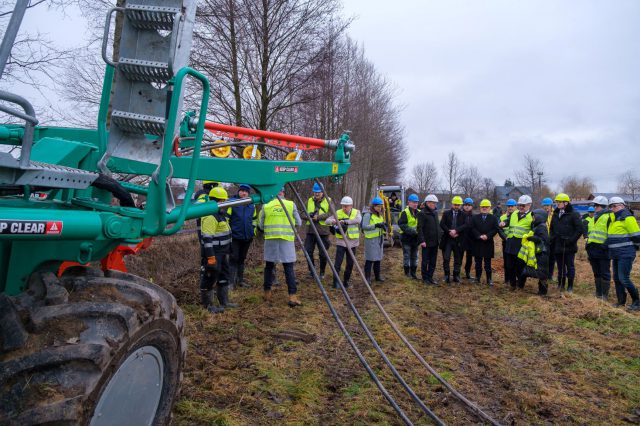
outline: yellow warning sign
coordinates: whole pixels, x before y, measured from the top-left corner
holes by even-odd
[[[338,172],[338,163],[333,163],[332,166],[332,174],[337,174]]]

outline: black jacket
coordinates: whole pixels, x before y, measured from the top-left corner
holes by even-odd
[[[471,227],[471,223],[473,216],[473,212],[471,211],[469,212],[463,212],[464,217],[465,221],[465,228],[462,235],[462,243],[463,249],[471,251],[473,248],[473,244],[475,239],[472,232]]]
[[[560,211],[557,207],[553,212],[550,229],[551,240],[554,246],[554,250],[556,254],[569,253],[575,253],[578,249],[577,242],[583,234],[583,227],[582,220],[578,212],[575,211],[569,202],[564,210],[564,214],[560,218]]]
[[[418,244],[425,242],[428,247],[437,247],[440,241],[442,231],[440,227],[437,210],[431,210],[426,204],[423,209],[419,212],[417,217],[418,223],[417,227],[418,237]]]
[[[444,248],[449,243],[453,243],[462,246],[462,239],[467,226],[464,213],[462,209],[458,210],[455,223],[453,223],[453,210],[450,209],[444,212],[440,223],[440,227],[444,232],[441,241],[441,247]],[[455,229],[459,235],[455,238],[449,237],[449,231]]]
[[[477,214],[472,217],[470,225],[470,233],[472,237],[472,252],[475,257],[494,257],[494,243],[493,238],[498,232],[498,220],[493,214],[487,214],[484,220],[482,214]],[[487,235],[487,240],[480,239],[481,235]]]
[[[418,236],[417,229],[411,228],[408,225],[408,218],[405,209],[400,214],[397,223],[402,232],[401,235],[401,242],[405,244],[418,245]],[[408,207],[412,212],[412,213],[416,219],[419,212],[417,209],[411,209]]]

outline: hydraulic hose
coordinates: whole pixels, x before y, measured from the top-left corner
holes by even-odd
[[[333,277],[337,281],[349,308],[353,313],[361,327],[365,332],[374,347],[397,380],[425,414],[431,418],[438,425],[445,425],[424,403],[421,399],[406,382],[389,359],[384,351],[380,346],[368,327],[360,315],[344,286],[326,248],[323,244],[319,244],[321,252],[325,257],[330,268],[333,273]],[[289,186],[293,192],[299,204],[303,206],[305,213],[308,218],[309,214],[297,190],[289,182]],[[312,220],[308,220],[312,229],[317,241],[321,241],[316,225]]]
[[[333,317],[341,331],[356,354],[359,360],[373,381],[379,389],[385,398],[407,426],[413,424],[386,389],[377,376],[360,351],[340,318],[323,286],[319,277],[308,254],[303,250],[306,259],[311,268],[312,274]],[[297,240],[299,244],[303,245],[302,240],[297,231],[293,219],[287,210],[280,196],[276,196],[281,205],[285,213]]]
[[[502,426],[499,422],[487,414],[475,404],[455,389],[441,376],[437,372],[419,353],[400,330],[388,314],[373,291],[370,285],[367,281],[363,271],[350,247],[349,246],[347,251],[359,273],[370,295],[387,322],[405,345],[425,368],[448,390],[460,401],[476,415],[485,421],[495,426]],[[328,202],[332,215],[337,218],[337,214],[335,208],[331,202]],[[336,227],[345,241],[348,241],[342,227]],[[314,180],[321,188],[326,195],[324,186],[317,178]]]

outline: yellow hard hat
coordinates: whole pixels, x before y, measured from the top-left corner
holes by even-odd
[[[454,196],[451,202],[453,204],[458,205],[462,205],[463,203],[463,201],[461,197],[459,196]]]
[[[492,205],[489,199],[483,199],[480,203],[480,207],[491,207]]]
[[[555,200],[557,202],[570,202],[570,199],[568,195],[564,193],[560,193],[556,195]]]
[[[222,187],[218,186],[219,187],[214,187],[209,193],[209,197],[221,200],[226,200],[228,199],[228,195],[226,190]]]
[[[211,180],[203,180],[202,183],[204,185],[208,184],[217,185],[221,182],[217,181]]]

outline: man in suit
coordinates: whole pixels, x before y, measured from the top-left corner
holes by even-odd
[[[453,277],[453,282],[460,283],[460,275],[462,260],[462,236],[466,228],[465,218],[461,208],[463,201],[459,195],[452,198],[452,206],[450,210],[445,211],[439,225],[444,232],[440,245],[443,254],[443,266],[445,279],[445,283],[451,283],[450,261],[452,253],[454,258]]]

